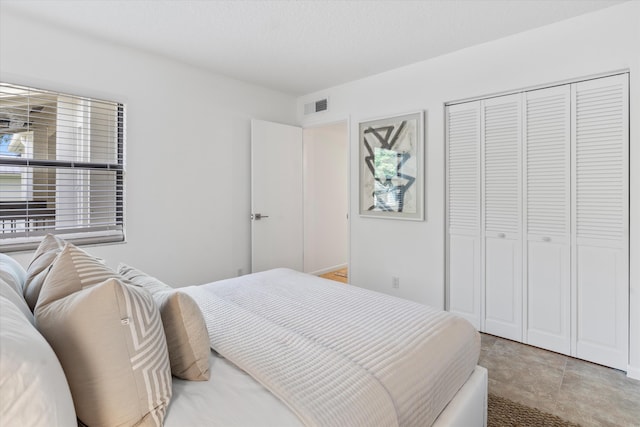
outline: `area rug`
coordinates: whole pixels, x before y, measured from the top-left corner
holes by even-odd
[[[488,427],[579,427],[579,424],[572,423],[554,415],[540,411],[540,410],[491,394],[488,395]]]

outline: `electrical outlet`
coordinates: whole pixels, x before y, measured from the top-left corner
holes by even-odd
[[[393,276],[392,279],[392,287],[397,289],[398,287],[399,289],[399,277],[395,276]]]

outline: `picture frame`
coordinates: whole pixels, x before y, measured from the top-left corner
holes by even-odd
[[[423,221],[424,217],[424,111],[359,122],[359,213],[361,217]]]

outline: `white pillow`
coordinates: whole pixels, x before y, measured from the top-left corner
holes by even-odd
[[[19,293],[22,294],[25,281],[26,281],[26,271],[16,260],[9,256],[2,253],[0,253],[0,279],[3,279]]]
[[[21,293],[18,293],[13,286],[9,285],[4,279],[0,277],[0,296],[4,297],[16,306],[24,315],[31,324],[35,325],[35,322],[33,314],[29,308]]]
[[[77,422],[72,397],[62,368],[55,354],[47,342],[13,303],[0,295],[0,425],[7,427],[33,426],[38,427],[58,426],[63,427],[68,426],[77,427]]]

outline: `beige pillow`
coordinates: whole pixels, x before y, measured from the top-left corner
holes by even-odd
[[[26,301],[30,309],[33,311],[36,305],[41,288],[52,264],[57,256],[63,248],[65,244],[63,240],[51,234],[47,234],[36,250],[28,267],[23,292]]]
[[[204,318],[196,302],[188,295],[178,291],[155,278],[124,264],[120,264],[118,272],[133,284],[146,288],[152,295],[160,310],[169,352],[172,374],[177,377],[188,380],[205,381],[210,377],[209,366],[210,342]]]
[[[35,312],[37,327],[56,352],[68,380],[79,421],[92,427],[122,425],[161,426],[171,397],[171,375],[166,343],[159,312],[150,294],[143,289],[128,285],[116,278],[107,278],[116,275],[99,261],[71,244],[67,244],[54,263],[43,285]]]

